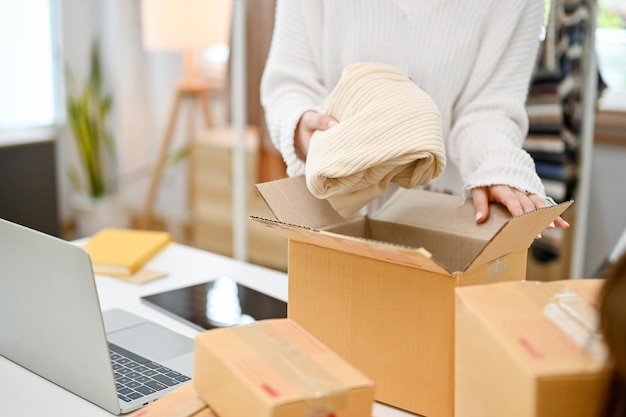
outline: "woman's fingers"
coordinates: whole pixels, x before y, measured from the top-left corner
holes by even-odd
[[[488,212],[489,202],[498,202],[505,206],[512,216],[517,216],[547,206],[546,200],[535,194],[529,194],[514,188],[503,185],[494,185],[486,187],[479,187],[472,189],[472,197],[474,201],[474,206],[477,223],[484,222],[488,216]],[[560,217],[558,217],[546,227],[549,229],[560,228],[566,228],[570,226],[567,222]]]

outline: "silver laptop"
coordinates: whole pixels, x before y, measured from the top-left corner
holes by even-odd
[[[101,311],[89,256],[85,249],[71,243],[4,220],[0,218],[0,354],[12,361],[114,414],[126,413],[151,402],[178,387],[192,377],[193,365],[193,340],[156,324],[122,310]]]

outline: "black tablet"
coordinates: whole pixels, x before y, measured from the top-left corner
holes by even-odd
[[[281,300],[255,290],[236,282],[233,278],[226,276],[220,276],[211,281],[182,288],[154,294],[141,297],[141,301],[201,331],[210,329],[244,324],[264,319],[287,317],[287,303]]]

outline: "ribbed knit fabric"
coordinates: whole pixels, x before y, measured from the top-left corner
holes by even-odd
[[[377,62],[392,65],[405,73],[435,101],[441,115],[442,129],[448,159],[446,169],[431,185],[461,193],[479,185],[504,184],[545,197],[544,187],[535,171],[534,162],[521,147],[527,132],[528,120],[524,105],[539,44],[539,37],[544,11],[543,0],[277,0],[275,30],[261,85],[261,96],[272,141],[283,156],[290,176],[305,174],[305,164],[296,157],[293,141],[295,126],[305,110],[321,110],[327,97],[339,81],[343,69],[356,62]]]
[[[336,211],[345,217],[349,217],[371,201],[383,194],[391,182],[405,188],[413,188],[419,185],[425,185],[442,172],[445,166],[445,152],[441,132],[441,126],[439,113],[432,99],[403,73],[392,66],[376,63],[356,63],[346,67],[337,85],[330,94],[322,111],[335,116],[339,121],[338,125],[325,131],[317,131],[312,138],[305,170],[307,187],[314,196],[321,199],[327,199]]]

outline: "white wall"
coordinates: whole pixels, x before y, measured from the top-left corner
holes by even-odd
[[[62,66],[68,65],[77,80],[84,79],[88,71],[89,62],[88,58],[92,39],[100,34],[100,19],[98,18],[99,0],[63,0],[57,2],[60,39],[59,61]],[[76,155],[67,129],[62,126],[57,144],[57,164],[60,200],[59,211],[62,220],[67,220],[71,215],[71,202],[73,191],[67,176],[67,171],[70,165],[75,166],[76,162]],[[64,106],[64,101],[59,102]]]
[[[590,204],[587,234],[585,267],[584,271],[586,276],[592,276],[612,250],[626,226],[626,145],[598,143],[594,147],[594,151],[590,195],[591,199]]]
[[[117,141],[121,176],[121,198],[139,212],[143,207],[149,184],[149,180],[161,143],[174,94],[175,79],[182,73],[182,62],[178,53],[149,53],[144,51],[141,42],[140,2],[136,0],[63,0],[59,2],[60,15],[62,54],[66,62],[70,65],[78,79],[83,79],[88,70],[89,56],[92,39],[100,38],[105,87],[112,93],[114,133]],[[176,220],[183,220],[186,215],[186,193],[184,164],[169,172],[163,181],[155,208],[155,212]],[[72,216],[71,207],[72,191],[65,172],[73,156],[74,148],[68,135],[65,131],[59,147],[59,173],[61,193],[61,215],[64,220]],[[185,124],[181,122],[177,129],[172,149],[176,149],[184,143]]]

